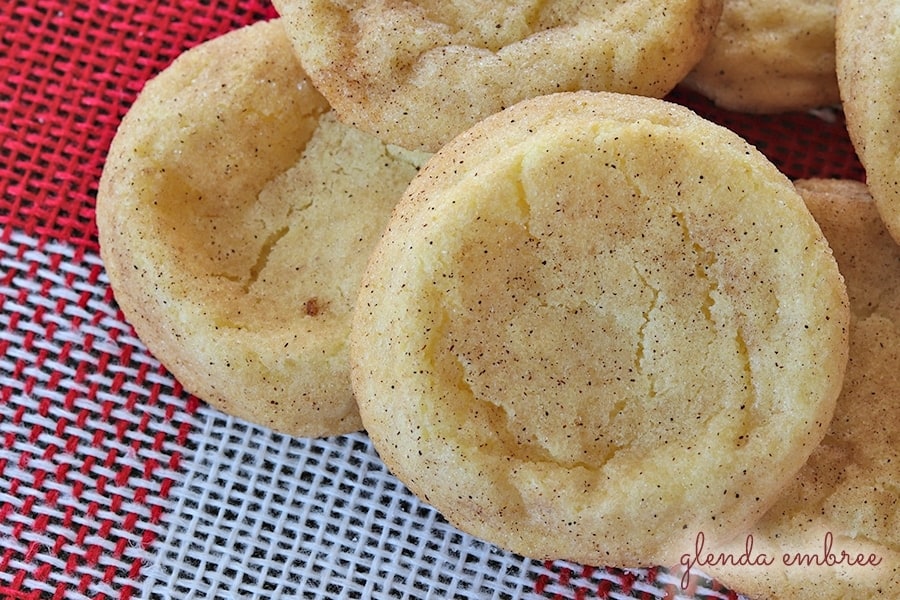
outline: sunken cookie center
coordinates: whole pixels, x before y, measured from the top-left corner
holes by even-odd
[[[302,320],[308,328],[334,327],[333,322],[347,319],[368,254],[381,232],[396,201],[427,155],[389,146],[356,129],[338,122],[332,113],[313,115],[302,153],[278,175],[266,174],[233,191],[227,178],[210,182],[198,190],[171,176],[162,198],[176,206],[166,212],[169,228],[178,239],[189,240],[193,259],[187,266],[196,273],[192,286],[206,290],[217,327],[265,331]]]
[[[703,190],[702,177],[682,185],[676,172],[664,187],[644,181],[655,157],[613,155],[604,147],[641,147],[640,143],[611,144],[582,138],[569,144],[538,145],[491,172],[489,186],[471,177],[460,197],[475,206],[470,221],[459,224],[459,243],[446,250],[449,257],[432,279],[441,290],[444,315],[433,359],[448,376],[463,393],[444,397],[482,406],[479,414],[490,415],[502,450],[530,461],[595,468],[648,447],[687,447],[714,428],[722,446],[743,446],[754,425],[755,396],[753,370],[741,320],[730,299],[726,279],[733,270],[718,253],[714,243],[693,229],[692,214],[679,189]]]

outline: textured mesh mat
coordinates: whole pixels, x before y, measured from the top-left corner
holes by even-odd
[[[186,393],[141,344],[115,304],[98,252],[93,210],[97,182],[114,129],[146,80],[187,48],[239,26],[274,16],[272,7],[261,1],[135,3],[123,0],[15,0],[0,7],[0,303],[0,596],[10,598],[278,598],[282,597],[551,598],[738,598],[702,576],[687,590],[680,589],[678,576],[657,568],[628,571],[525,559],[458,532],[387,473],[363,433],[324,440],[292,439],[221,414]],[[721,112],[696,96],[677,91],[672,97],[749,138],[791,177],[863,177],[838,111],[759,117]]]

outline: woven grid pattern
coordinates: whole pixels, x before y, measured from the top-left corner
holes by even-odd
[[[8,242],[0,242],[0,267],[5,275],[0,283],[0,296],[4,299],[0,322],[0,371],[4,375],[0,409],[0,477],[4,484],[0,490],[0,590],[10,597],[130,597],[148,549],[160,534],[160,522],[189,428],[173,419],[177,410],[190,415],[197,403],[189,401],[145,351],[113,306],[102,265],[96,256],[84,252],[77,261],[72,247],[49,241],[38,250],[36,240],[14,232]]]
[[[661,571],[626,572],[561,563],[542,564],[498,549],[457,531],[388,473],[363,433],[324,440],[293,439],[224,415],[195,400],[149,355],[115,306],[98,256],[50,241],[40,250],[36,239],[14,231],[10,243],[0,244],[4,304],[0,322],[0,367],[4,384],[0,407],[3,444],[0,453],[0,533],[4,549],[0,561],[0,594],[13,598],[276,598],[280,597],[507,598],[531,597],[675,598],[676,578]],[[706,582],[690,598],[734,598]]]
[[[181,489],[176,514],[194,516],[170,527],[168,545],[152,571],[146,593],[181,597],[198,592],[191,570],[207,573],[201,584],[205,593],[296,597],[300,592],[363,598],[377,596],[416,597],[440,584],[438,595],[451,597],[460,592],[483,598],[506,588],[508,597],[518,597],[533,584],[524,571],[531,565],[523,559],[488,548],[484,543],[469,539],[445,523],[433,510],[422,505],[382,468],[365,436],[356,435],[327,440],[297,440],[265,431],[221,416],[211,414],[195,460]],[[224,439],[216,435],[220,430],[229,433]],[[176,543],[183,538],[192,540],[187,544]]]
[[[183,463],[185,481],[172,492],[177,504],[155,563],[148,570],[144,593],[145,598],[241,597],[292,598],[302,594],[325,598],[520,598],[525,597],[674,598],[681,593],[679,580],[664,571],[622,571],[581,566],[560,562],[543,564],[506,552],[456,530],[428,505],[422,503],[385,470],[365,434],[318,440],[294,439],[233,419],[202,406],[199,411],[205,418],[203,432],[193,436],[198,445]],[[693,598],[737,598],[703,579],[689,596]]]
[[[187,393],[142,345],[117,308],[98,254],[93,205],[104,156],[118,123],[146,81],[187,48],[235,28],[276,14],[264,0],[163,1],[150,5],[122,0],[15,0],[0,7],[0,241],[0,596],[11,598],[187,598],[282,597],[675,598],[734,599],[738,596],[700,578],[696,588],[681,594],[677,577],[659,569],[623,571],[558,562],[542,564],[497,549],[454,529],[388,474],[363,433],[326,440],[293,439],[220,414]],[[791,177],[864,177],[837,111],[767,117],[724,113],[695,95],[678,91],[671,97],[750,139]]]
[[[220,2],[191,2],[189,11],[180,3],[99,2],[94,0],[13,0],[0,6],[0,38],[5,53],[0,70],[0,194],[5,200],[0,212],[0,223],[11,223],[43,242],[62,239],[75,246],[96,247],[93,201],[102,160],[122,116],[147,79],[159,71],[185,49],[234,28],[275,14],[268,3],[251,0],[231,0]],[[3,235],[7,242],[10,229],[5,226]]]

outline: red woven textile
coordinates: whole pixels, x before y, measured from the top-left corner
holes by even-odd
[[[0,425],[0,596],[7,598],[128,598],[136,591],[143,563],[135,548],[150,548],[160,531],[164,501],[189,430],[177,422],[176,406],[166,397],[181,398],[178,409],[194,405],[179,389],[162,389],[147,362],[140,363],[128,330],[111,327],[116,317],[111,292],[97,293],[103,266],[85,256],[98,250],[93,205],[105,153],[121,118],[146,80],[188,47],[242,25],[273,15],[270,5],[252,0],[189,4],[47,0],[13,1],[0,7],[0,143],[0,255],[4,259],[0,276],[5,334],[0,343],[2,385]],[[60,331],[79,333],[66,338]]]
[[[173,489],[184,477],[183,458],[196,451],[200,403],[188,394],[147,354],[117,308],[99,259],[93,205],[105,155],[118,124],[145,82],[185,49],[240,26],[276,16],[271,6],[261,0],[131,2],[123,0],[13,0],[0,7],[0,243],[0,382],[0,598],[128,598],[141,595],[149,558],[168,531]],[[865,178],[838,110],[759,117],[722,111],[694,94],[678,90],[670,97],[749,139],[791,178],[822,177]],[[637,574],[557,563],[525,568],[527,592],[546,597],[661,597],[672,592],[672,583],[651,570]],[[698,597],[737,597],[711,583]]]

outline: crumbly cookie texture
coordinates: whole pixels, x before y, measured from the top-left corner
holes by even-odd
[[[821,232],[791,183],[758,152],[734,134],[663,100],[608,93],[572,92],[530,99],[483,121],[440,150],[413,179],[374,252],[362,281],[351,332],[351,374],[363,421],[379,453],[393,472],[461,529],[527,556],[618,566],[674,564],[700,531],[716,541],[744,531],[765,511],[819,443],[829,423],[846,364],[848,311],[845,287]]]
[[[562,91],[585,89],[616,91],[662,97],[701,59],[722,10],[722,0],[680,0],[663,3],[653,0],[609,0],[599,1],[553,0],[549,2],[496,1],[308,0],[275,0],[275,5],[282,15],[305,69],[341,119],[398,145],[432,151],[484,117],[527,97]]]
[[[900,45],[900,4],[893,0],[839,0],[836,22],[836,53],[837,73],[848,131],[865,170],[867,185],[888,230],[895,239],[900,241],[900,54],[896,50]]]
[[[849,363],[833,421],[823,441],[773,507],[749,533],[727,546],[708,550],[738,557],[745,553],[748,535],[752,537],[753,557],[765,555],[772,565],[709,565],[703,569],[748,597],[821,600],[895,598],[900,585],[900,433],[896,427],[900,420],[900,298],[900,249],[885,229],[864,183],[853,181],[831,180],[802,180],[796,185],[830,242],[847,285],[851,311]],[[798,561],[797,556],[812,556],[813,564]]]
[[[146,345],[189,391],[226,412],[293,435],[334,435],[362,428],[350,386],[347,347],[351,309],[366,259],[390,213],[424,156],[393,148],[334,119],[324,98],[314,90],[301,68],[278,20],[235,31],[186,52],[146,87],[123,121],[111,148],[98,193],[97,216],[102,256],[119,305]]]
[[[835,64],[835,24],[836,0],[725,0],[722,15],[705,55],[684,80],[685,86],[699,91],[723,108],[750,113],[771,113],[807,109],[835,104],[840,101]]]

